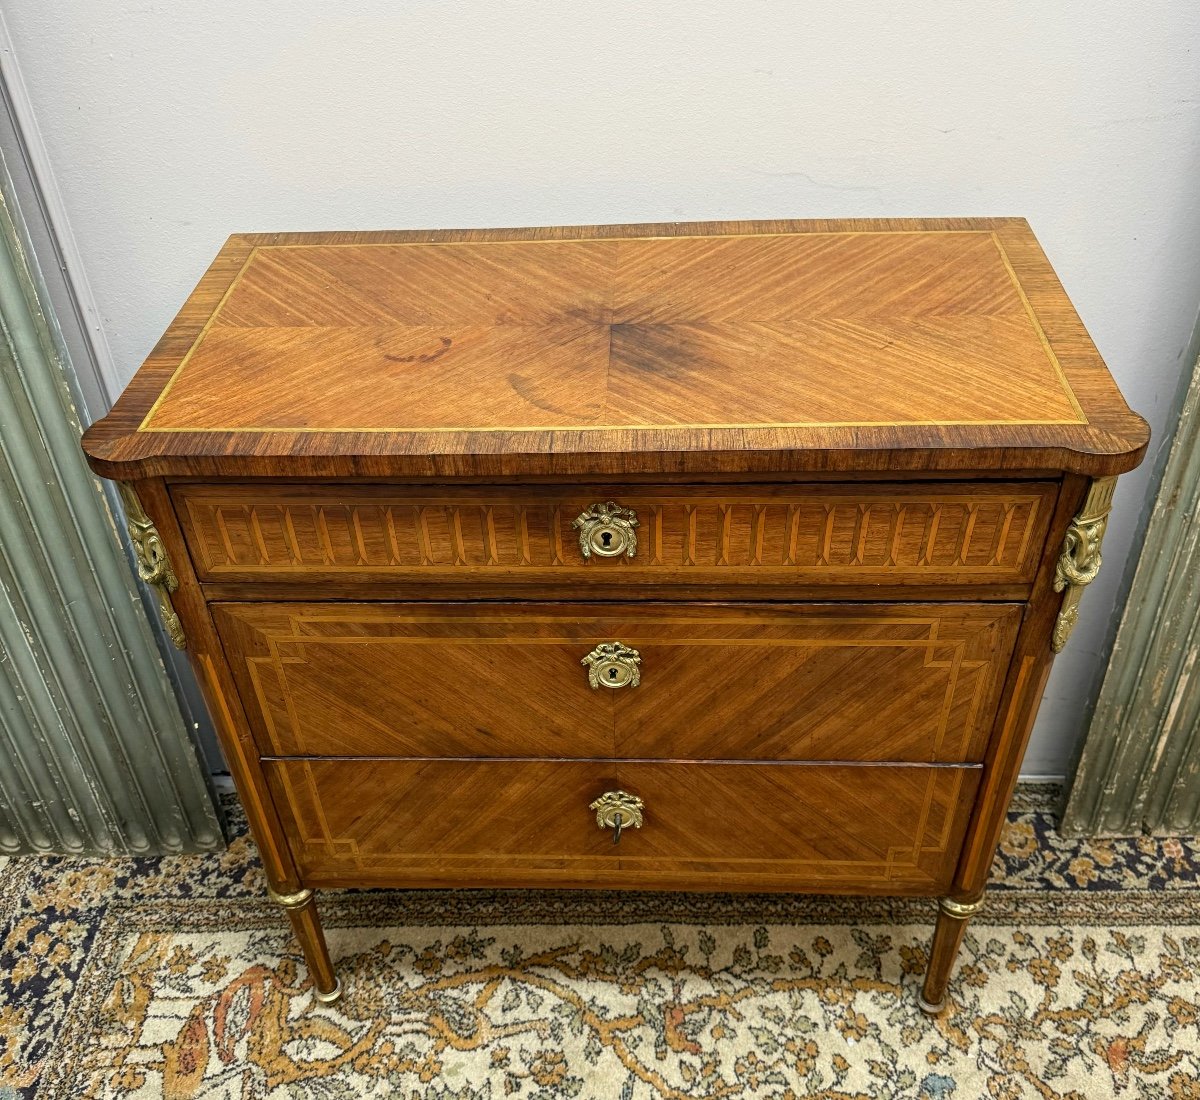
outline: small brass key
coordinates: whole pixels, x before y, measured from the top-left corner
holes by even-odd
[[[590,808],[596,812],[596,821],[599,828],[611,828],[613,832],[613,845],[619,844],[623,828],[627,826],[634,828],[642,828],[644,803],[640,798],[625,791],[618,790],[607,792],[591,803]]]

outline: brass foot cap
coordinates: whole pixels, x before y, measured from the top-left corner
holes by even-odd
[[[941,1015],[945,1010],[947,1006],[947,1002],[946,998],[935,1004],[926,1000],[923,995],[918,995],[918,1004],[922,1012],[929,1016],[933,1017]]]
[[[332,1004],[338,1001],[342,995],[343,989],[340,979],[335,979],[335,985],[333,989],[327,992],[314,989],[314,996],[316,1000],[324,1004]]]

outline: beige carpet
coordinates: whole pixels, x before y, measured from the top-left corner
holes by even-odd
[[[322,905],[347,994],[335,1007],[316,1005],[280,914],[262,900],[258,866],[244,837],[224,856],[128,861],[11,860],[0,874],[0,1097],[361,1098],[741,1097],[913,1098],[1124,1097],[1200,1100],[1200,844],[1149,840],[1069,844],[1053,835],[1045,791],[1025,794],[1010,822],[987,909],[966,939],[950,1014],[930,1022],[914,1006],[933,911],[928,901],[577,893],[328,893]]]

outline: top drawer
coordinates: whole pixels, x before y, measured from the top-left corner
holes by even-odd
[[[1057,490],[1055,482],[920,483],[916,484],[601,486],[516,485],[449,487],[354,485],[179,484],[171,492],[200,580],[215,582],[410,581],[424,586],[569,584],[574,587],[759,585],[763,586],[886,585],[1028,586],[1034,574]],[[604,519],[608,502],[618,505],[630,526]]]

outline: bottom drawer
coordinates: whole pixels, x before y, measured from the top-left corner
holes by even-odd
[[[949,885],[981,772],[977,766],[864,765],[585,761],[492,761],[289,758],[263,762],[305,885],[478,886],[554,886],[614,888],[831,892],[939,893]],[[590,804],[607,791],[625,790],[644,801],[643,826],[624,829],[617,845],[610,830],[600,828]]]

